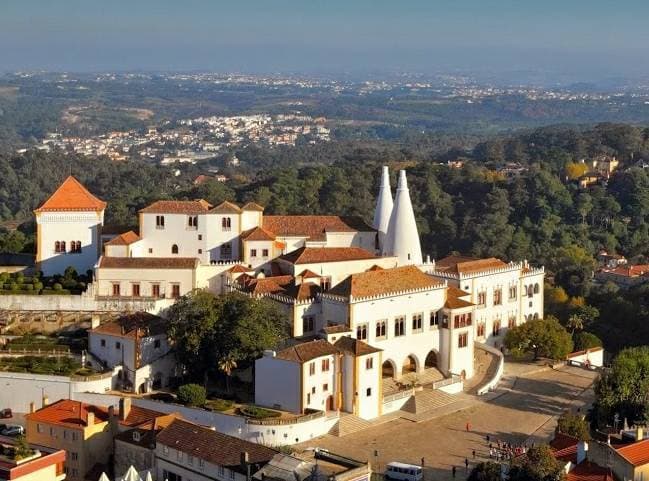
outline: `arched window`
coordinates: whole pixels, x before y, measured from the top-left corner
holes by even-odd
[[[197,228],[198,224],[198,216],[188,216],[188,227],[193,228]]]
[[[222,218],[222,230],[225,231],[230,231],[231,229],[231,218],[229,217],[226,217]]]
[[[533,318],[534,320],[538,320],[539,319],[539,315],[538,313],[534,313]]]
[[[178,254],[179,250],[178,245],[174,244],[173,246],[172,244],[171,253],[174,254]]]
[[[538,294],[540,290],[539,284],[537,282],[534,286],[533,290],[534,294]]]
[[[66,251],[66,242],[64,241],[60,241],[60,252],[65,253]]]
[[[81,242],[79,241],[71,241],[70,246],[70,251],[73,253],[81,253]]]
[[[61,252],[60,241],[55,241],[55,253],[57,253]]]

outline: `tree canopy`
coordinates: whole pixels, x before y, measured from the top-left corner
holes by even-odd
[[[571,336],[556,318],[550,317],[544,319],[532,320],[508,330],[504,342],[506,347],[515,355],[522,355],[523,353],[530,352],[534,354],[534,358],[545,357],[556,360],[565,358],[573,349],[573,344]]]

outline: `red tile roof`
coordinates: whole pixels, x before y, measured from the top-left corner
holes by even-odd
[[[87,427],[88,415],[88,411],[95,414],[94,424],[107,422],[109,418],[108,412],[105,408],[67,399],[63,399],[42,408],[25,416],[26,420],[42,423],[52,424],[81,429]]]
[[[340,351],[351,354],[355,356],[362,356],[379,352],[383,351],[382,350],[369,345],[361,340],[356,339],[348,336],[343,336],[335,342],[334,346]]]
[[[448,272],[459,274],[477,273],[488,270],[505,267],[508,265],[500,259],[494,258],[478,259],[476,258],[460,256],[449,256],[447,257],[435,262],[435,267],[437,271]]]
[[[158,418],[165,418],[168,414],[133,405],[124,420],[120,420],[119,423],[123,426],[132,428],[136,427],[151,428]]]
[[[244,291],[254,295],[275,294],[285,294],[295,278],[289,275],[285,275],[257,278],[244,273],[236,279],[236,282],[240,287]]]
[[[136,233],[132,231],[127,232],[119,235],[109,241],[104,245],[113,246],[122,246],[129,245],[140,240],[140,237]]]
[[[162,318],[146,312],[136,312],[122,315],[116,319],[101,324],[90,331],[91,333],[102,334],[126,338],[135,338],[137,329],[139,329],[139,337],[160,335],[166,333],[166,323]]]
[[[322,277],[322,276],[308,269],[306,269],[297,275],[301,277],[305,279],[312,278],[318,278]]]
[[[585,461],[578,465],[566,475],[566,481],[614,481],[614,478],[610,469],[605,468],[588,461]]]
[[[278,258],[293,264],[304,264],[348,261],[372,259],[376,258],[376,255],[364,249],[356,247],[302,247],[292,252],[284,255]]]
[[[254,211],[263,212],[265,208],[258,204],[253,202],[249,202],[242,207],[242,210],[247,211]]]
[[[243,231],[241,234],[241,239],[245,241],[271,241],[275,240],[276,236],[271,232],[267,230],[262,227],[256,227]]]
[[[243,210],[235,204],[227,201],[222,202],[222,203],[210,210],[210,213],[224,214],[228,213],[237,214]]]
[[[603,269],[602,272],[610,274],[613,274],[625,277],[636,277],[646,275],[649,271],[649,265],[634,265],[630,266],[620,266],[613,269]]]
[[[35,212],[60,211],[100,211],[104,210],[107,204],[90,193],[78,180],[70,175],[59,187]]]
[[[139,211],[141,213],[177,214],[195,215],[205,213],[210,209],[211,205],[204,200],[200,199],[201,200],[184,201],[164,200],[157,201]]]
[[[572,446],[576,446],[580,440],[577,438],[560,432],[556,432],[553,440],[549,444],[553,450],[558,451]]]
[[[255,470],[253,465],[253,472],[270,461],[278,452],[261,444],[254,443],[221,433],[211,429],[180,420],[174,420],[171,424],[160,432],[157,437],[156,442],[180,451],[192,456],[230,469],[239,472],[244,472],[241,463],[241,453],[248,453],[250,463],[258,465]]]
[[[283,237],[304,237],[313,241],[322,241],[326,240],[326,232],[376,232],[373,228],[368,225],[359,217],[323,216],[264,216],[263,221],[263,227],[277,235]]]
[[[132,269],[194,269],[198,263],[198,258],[172,257],[167,258],[165,257],[151,257],[147,258],[141,257],[112,257],[102,256],[99,261],[99,268]]]
[[[649,438],[641,441],[625,445],[616,449],[616,451],[630,463],[634,466],[642,466],[649,463]]]
[[[236,264],[238,265],[235,265],[229,269],[228,268],[228,272],[235,273],[242,273],[253,272],[253,269],[248,268],[240,264]]]
[[[320,357],[336,354],[338,351],[335,346],[323,339],[319,339],[317,340],[309,341],[289,347],[276,353],[276,358],[299,363],[304,363]]]
[[[429,289],[442,287],[443,283],[426,274],[415,266],[405,266],[396,268],[365,272],[351,275],[331,289],[329,293],[339,296],[361,298],[397,293],[419,289]]]

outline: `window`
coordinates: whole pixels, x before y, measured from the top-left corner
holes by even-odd
[[[496,288],[498,289],[494,289],[494,299],[493,304],[496,305],[501,305],[502,303],[502,289],[500,288]]]
[[[405,317],[397,317],[399,318],[395,318],[394,329],[394,333],[395,337],[403,336],[405,333]]]
[[[311,362],[309,365],[309,375],[311,376],[315,375],[315,362]]]
[[[372,370],[373,368],[373,359],[372,357],[368,357],[367,359],[366,357],[366,363],[365,361],[366,366],[366,370]]]
[[[250,252],[250,257],[253,258],[257,257],[257,249],[251,249]]]
[[[37,424],[37,432],[39,433],[43,433],[44,430],[42,425],[41,424]]]
[[[196,229],[198,226],[198,216],[188,216],[188,228],[191,229]]]
[[[177,450],[177,460],[182,462],[183,458],[183,452],[179,450]]]
[[[331,277],[329,276],[325,276],[327,277],[321,277],[320,284],[321,287],[323,291],[329,290],[331,287]]]
[[[115,348],[118,350],[121,349],[121,344],[118,340],[115,344]]]
[[[356,331],[356,338],[360,340],[367,340],[368,336],[368,325],[366,324],[362,324],[357,326]]]
[[[477,325],[477,336],[480,337],[484,337],[485,335],[485,324],[486,323],[482,322]]]
[[[202,252],[202,249],[198,249],[198,254],[202,254],[203,250]]]
[[[163,479],[166,481],[182,481],[182,476],[179,475],[169,471],[163,469]]]
[[[438,311],[432,311],[430,312],[429,323],[430,327],[438,327],[439,321]]]
[[[367,397],[371,397],[372,393],[372,389],[371,388],[367,388],[366,391],[366,395]]]
[[[538,283],[534,284],[533,292],[534,294],[538,294],[540,292],[540,288]]]
[[[314,394],[314,396],[316,392],[316,388],[314,385],[311,389],[311,394]]]
[[[458,328],[470,326],[472,324],[472,320],[471,313],[465,313],[467,314],[455,315],[454,318],[454,328]]]
[[[201,241],[202,239],[202,234],[199,234],[198,236],[198,240]]]
[[[66,242],[64,241],[56,241],[55,244],[55,252],[58,253],[66,253]]]
[[[171,254],[177,254],[179,253],[179,249],[177,244],[173,244],[171,248]]]
[[[231,218],[229,217],[225,217],[223,218],[222,219],[222,231],[230,231],[231,229]]]
[[[105,339],[101,339],[100,342],[101,347],[105,347],[106,345],[106,341]]]
[[[152,284],[152,296],[155,297],[160,297],[160,284]]]
[[[267,249],[262,249],[262,257],[264,258],[268,258],[269,256],[269,250]]]
[[[527,295],[529,298],[533,297],[533,285],[530,285],[526,287]]]
[[[448,328],[448,325],[449,317],[447,314],[443,314],[442,321],[442,328]]]
[[[151,248],[149,248],[148,251],[149,254],[152,254],[153,253],[153,249]]]
[[[515,286],[510,286],[509,289],[509,299],[511,300],[515,300],[517,297],[517,287]]]
[[[235,479],[235,472],[233,470],[229,470],[229,478],[231,479]]]
[[[156,228],[159,229],[164,229],[165,224],[165,220],[164,216],[160,215],[157,215],[156,218]]]
[[[172,297],[175,298],[176,298],[180,297],[180,285],[178,284],[173,284],[172,287]]]
[[[154,342],[154,349],[159,349],[161,346],[161,341],[160,339],[156,339]]]
[[[386,322],[385,320],[381,320],[376,323],[376,330],[375,334],[376,338],[382,338],[386,337]]]
[[[204,461],[203,459],[199,459],[199,466],[202,470],[204,467]],[[221,467],[220,467],[221,469],[223,468]]]
[[[498,319],[493,321],[492,332],[493,336],[498,336],[500,332],[501,325],[501,321]]]
[[[139,297],[140,295],[140,284],[132,284],[132,296],[135,297]]]
[[[228,242],[221,245],[220,249],[220,253],[221,259],[231,259],[232,255],[232,247],[231,243]]]
[[[323,384],[322,388],[323,392],[327,392],[328,390],[328,384],[326,383],[324,384]]]
[[[68,438],[68,432],[69,431],[65,430],[63,432],[63,438],[66,439]]]
[[[78,433],[73,431],[72,434],[72,441],[77,441],[78,437]]]
[[[71,241],[70,246],[70,252],[73,253],[80,253],[82,252],[81,243],[80,241]]]
[[[321,364],[321,368],[322,372],[328,372],[330,368],[330,360],[328,359],[323,359]]]
[[[193,456],[189,455],[188,456],[188,464],[192,466],[193,466],[193,458],[194,460]]]
[[[220,476],[224,476],[224,467],[220,465],[218,467],[218,473]]]
[[[71,460],[74,461],[78,461],[78,453],[76,452],[72,452],[70,454],[71,456]]]
[[[303,333],[312,331],[315,329],[314,322],[314,317],[312,316],[304,316],[303,319]]]
[[[113,283],[112,286],[112,295],[115,296],[120,296],[120,284],[118,283]]]
[[[417,313],[412,316],[412,330],[415,331],[420,331],[422,328],[422,322],[423,314],[421,313]]]
[[[516,325],[516,317],[514,316],[510,316],[508,319],[508,327],[511,328],[515,327]]]
[[[483,291],[478,293],[478,300],[477,304],[481,306],[486,306],[486,292]]]
[[[462,348],[467,347],[468,343],[468,333],[463,333],[458,336],[458,348]]]
[[[54,428],[50,427],[49,430],[49,435],[52,437],[54,437]]]

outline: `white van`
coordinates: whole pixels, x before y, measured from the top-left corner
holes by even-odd
[[[386,465],[385,477],[388,479],[400,481],[423,481],[423,470],[421,466],[397,462],[391,462]]]

